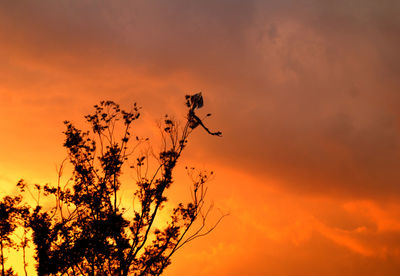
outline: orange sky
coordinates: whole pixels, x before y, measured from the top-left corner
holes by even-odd
[[[104,99],[114,100],[126,106],[136,100],[143,108],[142,130],[152,131],[157,120],[166,113],[180,115],[184,112],[183,95],[202,90],[205,98],[205,112],[211,112],[210,127],[223,131],[223,138],[215,138],[200,132],[195,134],[180,165],[193,164],[216,171],[216,176],[210,184],[209,198],[220,209],[231,213],[212,234],[191,244],[176,255],[165,275],[277,275],[400,275],[400,52],[400,2],[395,0],[281,1],[232,0],[208,1],[169,0],[103,1],[6,1],[0,1],[0,194],[12,193],[18,179],[23,178],[32,183],[55,182],[55,168],[64,158],[62,122],[67,119],[80,124],[93,105]],[[173,197],[186,196],[185,178],[178,175]]]

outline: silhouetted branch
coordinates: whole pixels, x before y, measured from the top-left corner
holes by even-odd
[[[204,105],[203,96],[200,93],[185,97],[188,110],[186,121],[183,125],[167,116],[160,126],[163,147],[157,155],[149,151],[137,155],[135,166],[137,191],[131,196],[139,202],[139,209],[133,204],[133,218],[125,218],[126,209],[121,208],[120,181],[123,166],[142,142],[149,140],[137,138],[131,143],[131,129],[135,121],[140,117],[139,108],[135,103],[130,111],[122,110],[119,105],[111,101],[103,101],[94,106],[94,112],[85,117],[90,126],[90,131],[83,131],[77,128],[69,121],[65,121],[65,139],[64,146],[67,150],[68,156],[57,169],[58,176],[56,186],[47,185],[34,185],[37,195],[21,180],[17,185],[22,193],[27,191],[37,203],[35,207],[20,206],[21,197],[5,197],[0,203],[0,244],[2,276],[11,275],[12,271],[5,268],[4,248],[15,245],[10,236],[19,224],[24,230],[19,246],[23,249],[24,270],[27,275],[25,250],[30,240],[27,235],[30,229],[35,250],[35,257],[38,275],[113,275],[126,276],[131,273],[135,275],[160,275],[171,262],[171,256],[181,247],[194,239],[208,234],[218,225],[225,215],[221,215],[217,222],[206,230],[207,221],[212,205],[204,212],[207,189],[204,184],[209,180],[209,175],[201,172],[195,177],[190,174],[193,184],[191,192],[192,201],[184,205],[180,203],[172,212],[171,217],[164,229],[155,229],[155,222],[167,199],[165,193],[173,183],[173,172],[193,130],[200,125],[208,134],[221,136],[221,132],[211,132],[194,112]],[[40,197],[54,196],[55,202],[53,208],[47,209],[40,205]],[[66,160],[72,165],[72,176],[63,184],[62,177],[65,172]],[[159,164],[155,169],[149,172],[151,154]],[[201,224],[190,234],[197,220]]]

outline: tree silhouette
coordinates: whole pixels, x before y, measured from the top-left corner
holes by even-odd
[[[203,106],[203,96],[199,93],[185,96],[188,111],[185,123],[181,127],[178,122],[166,116],[160,126],[162,141],[162,148],[158,154],[153,154],[157,163],[153,172],[149,172],[151,155],[133,155],[133,149],[144,140],[132,135],[132,129],[140,115],[140,109],[135,103],[131,111],[125,111],[117,104],[111,101],[103,101],[95,107],[94,112],[85,117],[90,126],[89,131],[83,131],[77,128],[69,121],[65,121],[66,129],[64,146],[68,152],[68,159],[73,167],[73,175],[64,186],[61,182],[64,164],[60,167],[57,186],[35,186],[39,193],[47,197],[53,196],[56,204],[51,209],[41,206],[39,200],[28,216],[25,209],[23,217],[32,231],[32,240],[35,246],[35,255],[38,275],[160,275],[171,262],[172,255],[185,244],[212,231],[222,219],[224,214],[212,225],[207,227],[206,219],[212,207],[206,207],[205,200],[207,190],[206,183],[212,173],[186,168],[192,181],[192,201],[186,204],[180,203],[173,209],[165,226],[155,225],[155,221],[167,200],[165,193],[173,182],[173,172],[193,130],[199,126],[212,135],[221,136],[221,132],[211,132],[195,112]],[[136,201],[131,214],[120,206],[121,169],[133,158],[136,162],[129,167],[137,172],[136,188],[133,197]],[[12,218],[17,218],[10,207],[15,205],[22,199],[18,198],[6,198],[4,212],[0,203],[0,214],[6,213],[10,217],[2,218],[1,231],[2,261],[3,259],[3,246],[11,245],[7,236],[16,228]],[[26,184],[22,180],[17,184],[23,192],[26,188]]]
[[[0,251],[1,273],[2,276],[8,276],[15,275],[12,268],[6,269],[5,264],[6,259],[5,254],[6,249],[14,248],[18,249],[19,247],[23,248],[24,252],[24,266],[25,264],[25,249],[27,240],[25,235],[26,233],[26,218],[28,217],[29,213],[28,207],[21,205],[22,196],[5,196],[0,202]],[[21,240],[21,242],[19,245],[12,237],[15,231],[18,226],[22,226],[24,235]]]

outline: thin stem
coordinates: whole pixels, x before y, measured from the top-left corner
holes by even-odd
[[[5,276],[5,268],[4,259],[3,244],[3,240],[0,240],[1,254],[1,258],[2,272],[2,276]]]

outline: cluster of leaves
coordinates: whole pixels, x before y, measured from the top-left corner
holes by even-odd
[[[5,250],[12,248],[15,249],[23,248],[24,252],[24,267],[26,267],[25,258],[25,249],[27,245],[27,241],[26,234],[28,222],[27,220],[29,217],[29,211],[28,207],[21,204],[22,196],[5,196],[0,202],[0,251],[1,273],[2,276],[9,276],[14,275],[13,269],[11,268],[6,269],[5,264],[6,258],[5,254]],[[23,237],[19,239],[22,241],[18,244],[12,236],[19,225],[23,230]]]
[[[65,185],[61,185],[62,166],[60,169],[58,185],[54,187],[47,185],[35,188],[46,196],[54,196],[56,205],[49,211],[38,203],[29,213],[25,207],[24,220],[32,231],[32,239],[36,251],[37,273],[41,275],[160,275],[171,262],[171,256],[186,243],[211,231],[219,222],[205,230],[206,219],[210,209],[204,210],[206,191],[205,184],[210,174],[202,172],[196,175],[194,169],[188,169],[193,181],[192,194],[192,202],[185,204],[181,203],[174,209],[165,227],[161,230],[155,227],[155,219],[167,200],[165,192],[173,182],[173,171],[193,129],[200,125],[210,134],[219,136],[221,132],[211,133],[196,115],[194,110],[203,107],[203,101],[201,93],[186,97],[189,110],[185,125],[181,128],[178,123],[166,116],[161,129],[163,147],[157,156],[158,166],[151,174],[147,173],[149,156],[141,155],[137,157],[135,166],[137,173],[137,189],[133,196],[139,201],[139,207],[134,209],[132,218],[126,215],[125,209],[119,207],[120,178],[123,166],[131,158],[131,128],[140,116],[140,108],[135,105],[131,111],[122,110],[119,105],[111,101],[103,101],[95,107],[94,113],[85,117],[90,126],[90,130],[85,132],[78,129],[70,122],[66,121],[65,141],[64,145],[68,152],[68,159],[73,166],[73,176]],[[5,210],[0,204],[1,226],[1,245],[10,243],[7,238],[16,226],[13,219],[17,213],[24,213],[17,206],[21,198],[4,198]],[[199,218],[200,226],[196,229],[190,230]],[[19,182],[20,191],[25,190],[25,183]],[[142,139],[135,137],[135,144],[141,143]]]

